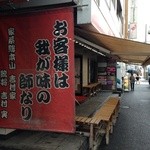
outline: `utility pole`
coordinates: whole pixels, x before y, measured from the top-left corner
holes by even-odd
[[[125,23],[124,27],[125,25],[125,29],[124,38],[127,39],[128,39],[128,0],[124,0],[125,2]]]
[[[145,24],[145,43],[147,43],[147,24]]]

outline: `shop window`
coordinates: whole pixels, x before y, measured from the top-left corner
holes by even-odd
[[[89,78],[90,76],[89,82],[92,83],[96,82],[97,77],[96,76],[97,73],[96,68],[97,65],[95,61],[94,60],[90,60],[89,67]]]
[[[115,10],[116,6],[116,0],[112,0],[112,2]]]
[[[121,0],[117,0],[117,16],[121,18],[122,18],[122,7],[120,1]]]
[[[109,9],[110,9],[111,5],[111,0],[105,0],[106,3]]]
[[[75,59],[75,94],[77,95],[81,95],[82,91],[82,57],[80,56],[76,56]]]
[[[102,0],[95,0],[95,4],[96,3],[99,8],[100,6],[100,1]]]

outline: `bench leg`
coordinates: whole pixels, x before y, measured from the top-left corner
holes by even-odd
[[[93,132],[93,124],[91,124],[90,127],[90,131],[89,144],[89,149],[92,150],[93,150],[93,135],[94,137]]]
[[[113,116],[113,125],[115,125],[118,117],[118,113],[119,109],[117,108],[116,107],[115,112]]]
[[[117,118],[116,114],[112,116],[112,122],[114,126],[116,123]]]
[[[111,122],[110,129],[110,133],[113,133],[113,122]]]
[[[111,126],[111,122],[108,122],[108,125],[106,127],[106,136],[105,134],[106,141],[107,146],[109,143],[109,134]]]

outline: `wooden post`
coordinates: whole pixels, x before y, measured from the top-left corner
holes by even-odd
[[[93,124],[90,124],[90,131],[89,144],[89,149],[92,150],[93,150]]]

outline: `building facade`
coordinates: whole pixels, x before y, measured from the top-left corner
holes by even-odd
[[[23,0],[13,0],[8,2],[4,0],[0,0],[0,15],[1,19],[0,26],[2,41],[1,45],[3,45],[2,50],[2,57],[0,65],[1,77],[0,75],[1,83],[0,87],[1,99],[1,105],[0,109],[1,113],[1,121],[2,123],[0,127],[5,128],[40,130],[63,132],[75,132],[75,102],[76,96],[83,96],[88,92],[84,90],[84,86],[94,83],[100,83],[102,90],[116,90],[116,70],[117,60],[103,44],[96,44],[91,40],[87,40],[86,33],[89,38],[92,34],[99,35],[99,34],[110,35],[116,37],[123,37],[125,24],[124,13],[124,1],[118,0],[71,0],[53,1],[47,0],[43,1],[31,0],[33,1]],[[13,123],[11,118],[15,118]]]

